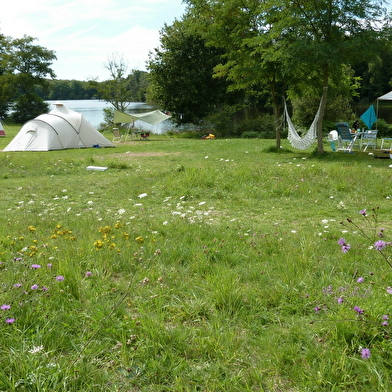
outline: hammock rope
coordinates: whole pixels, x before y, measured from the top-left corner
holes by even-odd
[[[310,127],[304,136],[300,136],[294,126],[288,113],[286,102],[284,100],[284,106],[286,121],[288,125],[288,139],[290,143],[294,148],[304,150],[308,148],[316,141],[317,137],[317,126],[320,115],[322,100],[321,101],[318,110]]]

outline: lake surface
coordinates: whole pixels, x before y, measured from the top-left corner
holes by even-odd
[[[55,103],[60,102],[70,109],[82,114],[85,119],[92,125],[97,128],[98,128],[100,124],[104,122],[104,113],[102,109],[112,107],[109,103],[99,100],[59,100],[57,101],[46,101],[49,105],[49,109],[52,110]],[[159,134],[167,131],[173,128],[173,124],[169,119],[159,124],[153,125],[140,121],[135,121],[135,127],[154,133]],[[146,103],[136,102],[131,102],[126,111],[128,113],[138,113],[151,111],[157,108]]]

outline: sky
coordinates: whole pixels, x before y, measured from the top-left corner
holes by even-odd
[[[181,0],[35,0],[10,0],[2,10],[0,16],[0,34],[14,38],[20,38],[25,35],[37,38],[34,44],[54,51],[57,57],[52,66],[57,79],[73,79],[83,81],[96,77],[100,81],[110,79],[109,71],[105,67],[109,60],[115,58],[119,59],[123,58],[128,67],[128,72],[135,70],[146,70],[146,63],[149,53],[159,46],[159,31],[163,28],[165,23],[169,25],[173,23],[175,19],[180,19],[186,9]]]

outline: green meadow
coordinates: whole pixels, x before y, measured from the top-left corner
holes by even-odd
[[[274,151],[274,140],[224,139],[202,140],[152,135],[151,140],[117,143],[115,148],[33,152],[0,152],[0,285],[0,391],[134,392],[359,391],[391,391],[392,346],[389,319],[392,315],[392,264],[390,244],[392,200],[392,161],[365,152],[333,153],[326,142],[326,156],[318,157],[311,151],[293,150],[285,140],[281,151]],[[7,137],[0,139],[1,151],[20,128],[6,127]],[[86,170],[87,166],[109,167],[106,171]]]

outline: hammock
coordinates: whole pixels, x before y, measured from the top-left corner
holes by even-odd
[[[309,129],[305,135],[301,137],[296,130],[294,126],[288,113],[286,102],[284,102],[285,111],[285,115],[288,126],[288,139],[294,148],[304,150],[308,148],[316,141],[317,137],[317,125],[319,118],[321,107],[322,102],[321,100],[318,110],[312,123]]]

